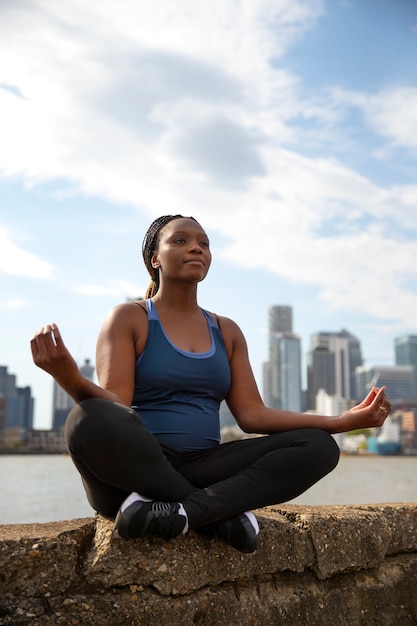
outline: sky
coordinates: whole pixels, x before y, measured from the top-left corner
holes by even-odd
[[[236,320],[246,337],[253,369],[262,392],[262,363],[268,359],[268,308],[275,305],[293,306],[293,331],[300,335],[304,359],[314,332],[346,329],[360,339],[365,365],[393,365],[395,336],[417,333],[417,3],[413,0],[170,0],[59,0],[1,0],[0,11],[0,363],[17,376],[18,386],[31,386],[35,402],[35,428],[51,427],[52,378],[32,363],[29,342],[36,329],[56,321],[70,351],[80,364],[88,357],[94,364],[96,337],[109,310],[127,298],[143,296],[149,280],[141,258],[141,243],[151,221],[159,215],[179,213],[196,217],[210,236],[213,261],[208,277],[199,287],[199,305]]]

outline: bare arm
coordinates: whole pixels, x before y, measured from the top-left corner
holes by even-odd
[[[55,380],[68,394],[77,404],[86,398],[97,397],[118,401],[115,396],[99,386],[83,377],[75,361],[65,345],[59,330],[56,324],[52,323],[38,330],[31,339],[31,350],[34,363],[39,367],[51,375]]]
[[[109,315],[105,321],[98,337],[96,355],[96,364],[99,386],[83,377],[74,359],[66,347],[56,324],[47,325],[35,333],[31,340],[31,349],[34,363],[52,376],[61,387],[78,403],[87,398],[98,397],[121,403],[129,406],[133,397],[134,377],[134,367],[136,356],[136,352],[146,340],[147,328],[147,321],[145,315],[140,316],[136,305],[126,304],[115,308]],[[140,340],[141,330],[144,336]]]
[[[136,360],[143,350],[147,339],[148,327],[147,315],[139,309],[137,304],[130,303],[120,305],[111,311],[104,323],[98,337],[96,351],[96,366],[98,379],[101,387],[114,394],[118,397],[120,402],[128,406],[132,403],[134,389]]]
[[[299,413],[283,410],[272,409],[265,406],[262,400],[249,362],[247,347],[243,334],[236,324],[230,320],[222,317],[221,322],[222,331],[228,351],[232,378],[232,384],[226,400],[231,411],[241,428],[246,432],[259,433],[270,433],[303,428],[319,428],[331,433],[345,432],[359,428],[381,426],[390,411],[391,407],[385,393],[385,388],[378,389],[374,388],[361,403],[339,416],[327,416],[305,413]],[[380,409],[382,405],[384,412]]]

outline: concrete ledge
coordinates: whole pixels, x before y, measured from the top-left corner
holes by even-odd
[[[42,626],[46,624],[99,625],[113,626],[121,624],[159,626],[163,624],[184,626],[198,624],[222,626],[245,623],[254,625],[285,624],[323,626],[417,624],[417,503],[322,507],[285,505],[264,508],[256,512],[261,527],[261,543],[256,555],[244,555],[217,541],[206,539],[193,532],[169,542],[157,539],[127,541],[111,539],[112,523],[100,517],[44,524],[0,526],[0,624]]]

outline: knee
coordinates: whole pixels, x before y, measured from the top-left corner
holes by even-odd
[[[337,465],[339,461],[340,455],[340,450],[338,445],[335,439],[331,434],[321,430],[317,430],[318,438],[318,454],[319,454],[323,464],[327,468],[327,472],[333,471]]]
[[[65,422],[64,431],[65,440],[68,448],[71,451],[78,447],[78,443],[82,438],[81,430],[85,430],[86,422],[90,421],[88,417],[92,414],[84,404],[90,402],[90,400],[86,400],[74,406],[68,414]]]
[[[108,445],[113,443],[118,434],[123,433],[128,429],[130,434],[132,424],[136,427],[142,424],[139,415],[129,407],[103,398],[89,398],[82,401],[73,408],[68,415],[65,425],[65,439],[70,450],[85,448],[91,445],[95,447],[102,443]]]
[[[340,450],[333,436],[324,430],[312,428],[305,431],[305,438],[304,442],[308,447],[317,466],[321,468],[324,473],[328,473],[336,467],[338,463],[340,455]]]
[[[69,413],[66,419],[64,431],[66,443],[70,450],[89,440],[91,438],[96,436],[99,429],[102,430],[105,419],[102,417],[111,412],[111,406],[115,403],[99,398],[88,398],[73,407]]]

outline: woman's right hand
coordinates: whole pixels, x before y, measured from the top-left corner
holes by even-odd
[[[55,380],[72,398],[74,402],[78,403],[85,399],[94,397],[106,399],[115,402],[123,403],[123,399],[111,391],[98,385],[84,377],[81,373],[75,360],[66,347],[56,324],[53,323],[41,328],[35,333],[30,342],[33,360],[36,365],[51,375]]]
[[[40,328],[33,336],[30,343],[33,361],[39,367],[49,373],[65,390],[72,381],[80,376],[78,365],[66,347],[56,324],[52,323]]]

